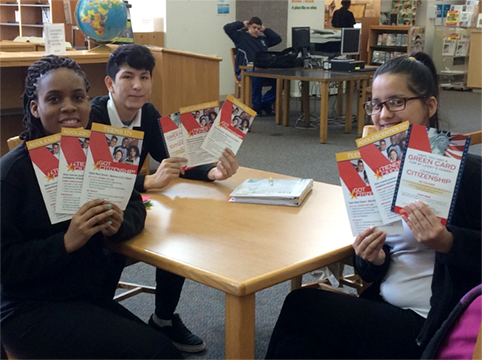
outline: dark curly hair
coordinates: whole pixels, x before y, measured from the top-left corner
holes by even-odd
[[[28,68],[27,76],[25,80],[25,89],[22,96],[23,116],[22,124],[24,129],[20,135],[20,139],[27,141],[39,138],[47,135],[39,118],[36,117],[31,113],[30,106],[31,101],[37,99],[37,93],[38,79],[42,76],[55,69],[64,68],[72,69],[80,77],[84,80],[86,92],[90,89],[90,85],[85,74],[80,68],[78,64],[72,59],[67,57],[60,57],[56,55],[49,55],[37,61]]]

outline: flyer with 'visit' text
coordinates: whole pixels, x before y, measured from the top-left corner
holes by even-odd
[[[58,181],[60,146],[61,133],[25,142],[27,147],[46,208],[51,224],[55,224],[72,218],[72,214],[64,214],[56,213],[57,189]]]
[[[86,160],[86,155],[89,145],[90,131],[82,128],[72,129],[74,128],[62,128],[61,132],[59,168],[56,210],[59,213],[75,214],[79,209],[80,197],[82,189],[84,176],[84,171]]]
[[[183,133],[181,127],[181,120],[179,111],[174,113],[163,117],[159,118],[159,124],[161,128],[161,132],[164,138],[164,144],[166,148],[166,151],[169,157],[184,157],[185,151],[183,136]]]
[[[144,132],[94,123],[93,122],[90,140],[90,150],[87,155],[83,185],[80,202],[80,205],[92,200],[102,198],[115,204],[123,210],[125,210],[133,189],[138,169],[138,167]],[[120,140],[117,142],[122,144],[119,148],[120,151],[114,150],[114,156],[109,149],[108,140],[114,135]],[[115,153],[119,154],[118,158]]]

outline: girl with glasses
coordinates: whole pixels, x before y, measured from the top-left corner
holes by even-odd
[[[357,273],[366,281],[373,284],[359,296],[355,297],[312,288],[298,289],[289,294],[285,301],[270,341],[267,358],[280,359],[297,358],[316,359],[419,359],[431,339],[463,295],[481,282],[481,157],[469,155],[466,162],[451,224],[444,227],[426,204],[416,200],[404,208],[409,217],[403,217],[404,233],[388,237],[384,232],[371,227],[358,234],[353,245],[355,252],[354,262]],[[438,96],[438,86],[435,68],[431,60],[426,54],[418,53],[410,57],[394,58],[378,68],[374,75],[372,90],[373,99],[364,106],[378,131],[408,120],[412,123],[438,128],[439,123],[437,114]],[[459,354],[461,358],[472,358],[471,354]]]

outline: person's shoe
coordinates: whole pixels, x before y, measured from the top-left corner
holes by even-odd
[[[154,322],[152,315],[148,322],[149,326],[160,332],[170,339],[179,350],[183,352],[191,353],[195,353],[203,351],[207,348],[203,340],[191,332],[183,323],[179,315],[174,313],[172,320],[172,326],[165,326],[161,327]]]

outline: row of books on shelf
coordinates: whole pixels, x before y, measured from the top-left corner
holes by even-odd
[[[382,34],[378,34],[377,41],[377,45],[380,46],[407,46],[408,42],[408,36],[409,35],[400,33],[394,34],[396,33],[380,33]]]
[[[125,210],[134,186],[139,167],[144,138],[144,132],[94,123],[90,130],[84,129],[62,128],[61,133],[26,142],[36,176],[51,223],[55,224],[70,219],[84,203],[96,199],[102,198],[115,204]],[[229,148],[236,154],[240,147],[255,116],[256,112],[230,95],[219,111],[218,102],[205,103],[183,108],[175,115],[167,116],[159,119],[159,126],[164,135],[164,143],[158,145],[165,147],[170,157],[178,156],[186,158],[187,162],[183,165],[184,169],[199,165],[217,162],[225,148]]]
[[[391,59],[396,57],[401,56],[406,54],[406,52],[388,51],[375,50],[372,52],[372,56],[371,63],[375,65],[380,64],[382,64]]]
[[[403,233],[402,215],[406,215],[404,208],[409,204],[421,199],[440,220],[444,225],[449,224],[455,203],[470,141],[470,137],[415,124],[411,124],[407,121],[356,140],[357,150],[336,154],[338,168],[347,211],[354,236],[370,226],[375,226],[390,235]]]

